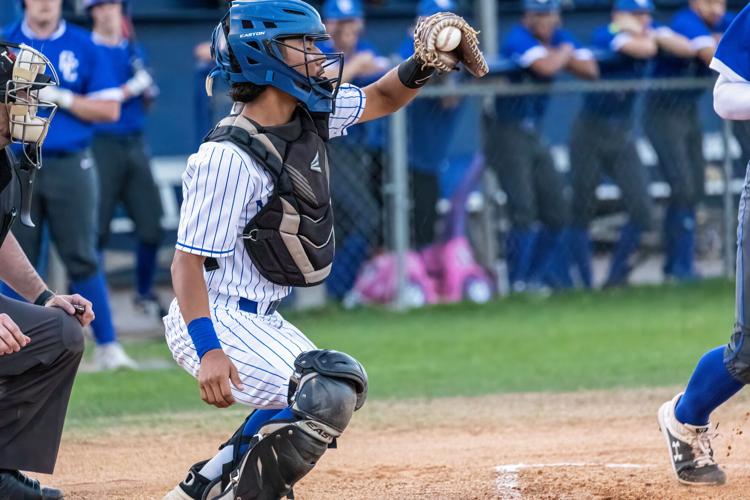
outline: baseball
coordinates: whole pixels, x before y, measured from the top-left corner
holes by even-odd
[[[449,26],[439,32],[436,41],[436,48],[443,52],[449,52],[455,49],[461,41],[462,33],[458,28]]]

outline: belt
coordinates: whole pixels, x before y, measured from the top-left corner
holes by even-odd
[[[260,303],[244,298],[240,298],[238,302],[238,306],[240,310],[246,312],[254,314],[265,315],[271,315],[275,313],[281,301],[275,301],[271,302],[266,311],[261,313],[258,310]]]

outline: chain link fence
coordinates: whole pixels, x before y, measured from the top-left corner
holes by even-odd
[[[709,102],[713,79],[598,81],[594,82],[565,81],[552,85],[511,85],[500,81],[478,84],[449,83],[426,88],[411,106],[391,117],[384,225],[388,239],[379,266],[370,261],[358,273],[383,288],[393,287],[392,293],[374,293],[365,286],[355,286],[358,302],[387,302],[400,309],[428,303],[470,299],[481,303],[492,295],[519,292],[543,293],[575,287],[623,286],[631,282],[658,282],[733,274],[737,199],[741,190],[750,137],[747,125],[724,123],[714,115]]]

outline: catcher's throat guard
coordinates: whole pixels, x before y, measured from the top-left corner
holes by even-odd
[[[57,104],[40,99],[40,90],[47,86],[59,85],[59,79],[53,66],[47,57],[37,50],[24,44],[16,44],[0,41],[0,98],[7,107],[11,143],[21,144],[23,152],[20,160],[21,172],[22,197],[20,219],[23,224],[30,227],[34,226],[30,216],[33,188],[36,172],[41,167],[42,161],[41,149],[48,132],[50,124],[57,110]]]

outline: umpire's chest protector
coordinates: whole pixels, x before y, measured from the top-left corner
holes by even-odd
[[[2,246],[4,240],[8,233],[17,213],[18,194],[20,190],[18,179],[15,173],[14,164],[15,162],[9,149],[0,149],[0,246]]]
[[[266,279],[280,285],[305,287],[320,284],[330,273],[335,250],[333,217],[329,184],[329,167],[326,149],[329,114],[312,114],[299,106],[291,123],[277,127],[261,127],[240,114],[233,114],[222,120],[205,139],[212,142],[230,141],[243,150],[264,167],[274,181],[274,191],[269,201],[245,227],[243,233],[244,245],[255,265]]]

